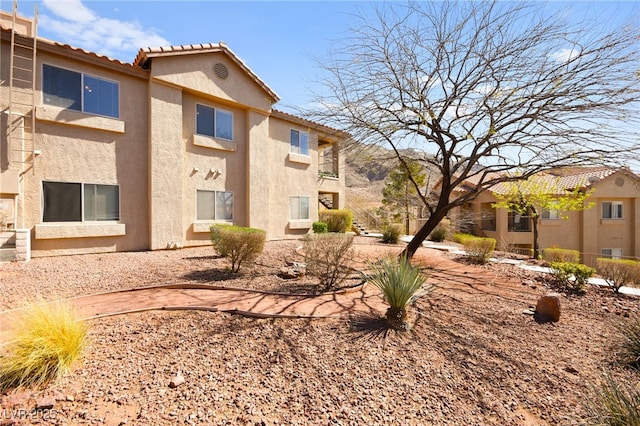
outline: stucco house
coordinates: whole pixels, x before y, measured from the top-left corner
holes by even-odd
[[[626,168],[614,169],[603,167],[584,168],[579,166],[547,172],[557,181],[557,188],[594,190],[586,202],[594,204],[592,208],[573,212],[543,211],[538,227],[540,249],[554,247],[578,250],[582,253],[582,262],[594,266],[596,257],[633,258],[640,258],[640,177]],[[495,238],[499,249],[514,251],[528,254],[533,246],[533,233],[531,219],[506,209],[497,209],[492,206],[497,202],[496,194],[506,191],[506,184],[499,184],[482,193],[473,201],[452,213],[452,221],[458,229],[478,235]],[[465,191],[473,188],[475,182],[471,179],[464,183],[458,190]]]
[[[210,224],[229,223],[266,230],[268,239],[296,238],[308,232],[318,215],[318,197],[329,198],[336,209],[344,206],[344,162],[337,149],[349,134],[272,108],[280,97],[223,43],[141,49],[131,64],[37,37],[34,21],[3,12],[0,16],[1,30],[0,94],[1,104],[0,212],[3,216],[3,246],[16,246],[19,258],[98,252],[164,249],[208,244]]]

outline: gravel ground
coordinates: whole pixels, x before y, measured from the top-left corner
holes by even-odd
[[[638,311],[640,300],[628,297],[614,297],[609,291],[590,288],[586,295],[562,295],[562,319],[556,324],[539,324],[521,312],[550,289],[547,277],[505,265],[478,267],[428,251],[420,252],[415,261],[441,265],[432,270],[430,281],[440,287],[432,299],[419,301],[412,311],[414,326],[410,333],[384,333],[377,318],[354,317],[349,321],[246,318],[224,313],[188,312],[148,312],[91,321],[89,346],[71,374],[42,390],[3,394],[0,424],[36,424],[181,425],[185,424],[294,425],[565,425],[588,424],[586,407],[606,368],[619,381],[638,386],[639,373],[615,365],[616,326]],[[284,280],[276,275],[287,260],[300,260],[295,252],[298,241],[269,242],[257,265],[237,277],[226,274],[224,261],[214,257],[211,248],[186,249],[174,252],[126,253],[35,259],[27,264],[1,264],[2,309],[15,307],[37,296],[48,299],[161,283],[196,281],[281,291],[318,290],[312,279]],[[383,254],[389,248],[357,238],[358,260]],[[186,381],[175,388],[169,386],[178,374]],[[32,411],[38,403],[46,407],[41,411]],[[7,420],[12,413],[19,420]]]

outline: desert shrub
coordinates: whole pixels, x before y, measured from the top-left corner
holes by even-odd
[[[640,426],[640,390],[629,386],[622,385],[616,382],[611,376],[607,374],[604,381],[596,392],[595,397],[590,405],[591,416],[592,418],[589,424],[597,425],[620,426]]]
[[[6,348],[6,352],[0,359],[0,393],[13,388],[41,386],[59,377],[67,372],[75,359],[80,355],[86,343],[87,329],[86,325],[77,319],[76,315],[66,304],[34,304],[28,307],[18,319],[11,331]]]
[[[431,241],[437,242],[441,242],[445,240],[447,233],[447,228],[444,226],[439,225],[431,232],[428,239]]]
[[[622,323],[617,327],[620,335],[620,361],[632,366],[637,369],[640,369],[640,316],[630,317],[628,321]]]
[[[400,228],[395,225],[388,225],[383,228],[382,237],[382,242],[386,244],[397,244],[399,239],[400,233]]]
[[[561,262],[580,263],[580,252],[576,250],[565,249],[557,248],[546,248],[542,250],[542,259],[550,263],[557,262]]]
[[[464,241],[470,238],[477,238],[473,235],[464,233],[455,233],[453,237],[453,241],[460,244],[464,244]]]
[[[327,223],[318,221],[312,224],[312,229],[314,233],[318,234],[327,233],[328,231],[328,227]]]
[[[389,258],[372,265],[373,272],[368,278],[368,282],[374,285],[382,291],[385,300],[389,305],[386,315],[386,319],[391,326],[397,330],[406,331],[410,328],[407,318],[407,313],[406,308],[418,298],[433,291],[433,286],[425,286],[427,278],[418,267],[412,266],[410,262],[405,258]]]
[[[595,269],[582,264],[567,262],[552,262],[550,268],[558,284],[569,290],[578,291],[583,291],[585,288],[589,278],[595,273]]]
[[[632,260],[620,259],[598,258],[596,260],[598,272],[612,289],[616,293],[618,293],[620,288],[627,285],[640,284],[640,262]]]
[[[352,212],[348,210],[337,210],[323,210],[319,212],[319,221],[327,223],[328,228],[328,232],[340,233],[344,233],[351,230],[353,217]]]
[[[263,250],[266,235],[265,231],[259,229],[229,225],[213,225],[211,228],[211,240],[214,248],[220,256],[227,258],[231,263],[231,271],[238,272],[242,264],[253,261]]]
[[[465,237],[463,240],[464,249],[467,253],[467,257],[473,262],[482,264],[486,263],[493,253],[496,245],[496,240],[492,238],[474,237]]]
[[[326,291],[333,288],[343,282],[349,274],[351,269],[348,267],[349,256],[354,239],[354,235],[330,233],[326,234],[309,235],[305,240],[303,248],[305,255],[305,261],[307,265],[307,274],[315,276],[319,279],[321,288]]]

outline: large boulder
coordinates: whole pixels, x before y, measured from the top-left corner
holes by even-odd
[[[560,318],[560,295],[557,293],[550,293],[541,297],[540,297],[537,303],[535,311],[535,317],[536,321],[541,322],[558,322]]]

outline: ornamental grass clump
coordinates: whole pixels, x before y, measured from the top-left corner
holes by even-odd
[[[397,244],[399,240],[400,234],[400,228],[395,225],[386,225],[383,229],[381,242],[385,244]]]
[[[580,262],[580,253],[578,250],[574,250],[557,248],[546,248],[542,250],[542,259],[549,263],[557,262],[578,263]]]
[[[227,258],[231,263],[231,272],[239,272],[240,266],[254,260],[263,252],[266,235],[265,231],[259,229],[229,225],[213,225],[211,228],[211,240],[214,248],[220,256]]]
[[[66,304],[34,304],[28,307],[18,319],[13,328],[5,349],[5,353],[0,357],[0,393],[10,389],[28,387],[38,387],[56,379],[67,372],[85,347],[88,328]]]
[[[612,426],[640,426],[640,390],[631,386],[619,384],[607,373],[604,381],[596,392],[596,396],[590,405],[591,417],[589,424],[595,425]]]
[[[410,325],[407,319],[407,307],[421,297],[432,292],[434,287],[425,285],[427,276],[422,273],[418,267],[411,265],[410,261],[405,258],[398,259],[394,258],[380,260],[379,263],[372,264],[373,272],[368,278],[368,282],[374,285],[382,291],[386,303],[389,304],[385,317],[389,325],[394,329],[401,331],[406,331],[410,330]]]
[[[620,361],[625,364],[629,365],[634,368],[640,370],[640,316],[635,316],[620,324],[618,328],[620,336],[619,349]]]

